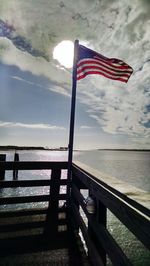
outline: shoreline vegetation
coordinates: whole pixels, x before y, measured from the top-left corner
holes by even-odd
[[[52,148],[37,146],[24,146],[8,145],[4,146],[6,145],[2,146],[0,146],[0,150],[43,150],[58,151],[65,151],[69,149],[66,147]]]
[[[51,148],[47,147],[37,146],[24,146],[8,145],[0,145],[0,150],[41,150],[58,151],[67,151],[68,149],[68,147]],[[100,149],[95,149],[93,150],[104,151],[108,151],[106,150],[111,151],[139,151],[150,152],[150,149],[121,149],[123,148],[119,149],[113,149],[104,148]],[[80,151],[78,148],[76,151]]]

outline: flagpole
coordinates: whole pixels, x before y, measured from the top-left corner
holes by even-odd
[[[68,150],[68,174],[67,179],[68,177],[67,195],[69,198],[70,192],[70,186],[71,174],[71,170],[73,154],[73,150],[74,132],[75,114],[76,96],[76,87],[77,81],[76,83],[77,67],[77,57],[79,41],[77,40],[75,40],[74,45],[74,53],[73,66],[72,83],[72,91],[71,106],[70,123],[69,141]]]

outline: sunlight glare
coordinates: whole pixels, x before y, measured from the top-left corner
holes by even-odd
[[[53,58],[57,60],[59,63],[67,68],[71,68],[73,65],[73,60],[74,46],[73,42],[68,40],[65,40],[61,42],[54,48],[53,53]]]

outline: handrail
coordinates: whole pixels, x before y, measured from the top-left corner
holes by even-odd
[[[84,169],[75,164],[73,164],[74,168],[73,169],[74,173],[82,175],[82,172],[84,172],[84,174],[92,180],[95,181],[107,189],[111,192],[113,193],[124,201],[128,204],[139,210],[140,212],[149,217],[150,217],[150,210],[144,206],[134,200],[130,198],[126,195],[118,190],[114,188],[110,185],[109,185],[100,179],[99,179],[90,173],[88,172]],[[100,176],[100,173],[99,174]],[[82,184],[83,186],[83,183]]]
[[[0,161],[0,170],[34,170],[51,169],[55,169],[59,168],[63,169],[67,169],[68,165],[69,164],[65,161],[8,161],[6,162]]]
[[[34,179],[36,180],[20,180],[6,181],[8,180],[4,181],[5,180],[0,181],[0,188],[9,188],[16,187],[14,188],[19,187],[33,187],[46,186],[50,186],[51,184],[51,180],[49,179],[44,179],[40,180]],[[65,179],[61,179],[60,181],[60,185],[65,185],[67,184],[67,180]]]
[[[150,247],[150,228],[149,224],[150,218],[150,212],[149,210],[133,200],[129,199],[127,196],[116,190],[107,184],[102,181],[97,179],[93,176],[74,164],[72,166],[72,194],[71,201],[74,214],[78,210],[79,213],[79,207],[81,206],[88,220],[89,230],[90,234],[92,233],[91,237],[93,242],[95,243],[95,248],[99,248],[97,247],[100,246],[104,249],[103,255],[103,262],[105,266],[107,253],[114,265],[131,265],[131,264],[126,256],[112,237],[106,228],[105,217],[106,213],[107,212],[103,210],[109,209],[130,231],[148,248]],[[93,197],[96,207],[96,211],[93,215],[88,213],[86,209],[86,205],[85,200],[81,193],[80,194],[80,189],[84,189],[89,190],[89,194]],[[79,227],[78,219],[75,214],[75,219]],[[74,211],[74,205],[76,205],[76,211]]]

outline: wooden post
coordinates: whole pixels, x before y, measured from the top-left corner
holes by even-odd
[[[97,222],[102,225],[102,226],[106,228],[106,206],[100,201],[95,198],[94,197],[89,191],[89,196],[93,198],[95,202],[95,212],[94,214],[90,214],[92,215],[96,218]],[[102,260],[104,265],[106,265],[106,253],[102,246],[99,243],[97,239],[96,235],[93,231],[89,223],[88,225],[88,231],[91,239],[94,243],[100,256]]]
[[[69,218],[71,221],[73,229],[74,230],[75,230],[78,235],[79,230],[79,226],[75,220],[73,222],[73,219],[71,219],[72,217],[69,217]],[[78,185],[78,180],[72,173],[72,184],[76,185],[80,192],[80,187]],[[79,203],[76,198],[77,197],[73,197],[72,191],[71,193],[71,198],[74,203],[75,204],[78,211],[79,211]],[[72,216],[72,211],[71,209],[69,213],[70,215],[71,216]]]
[[[47,215],[45,232],[46,236],[53,236],[55,237],[58,231],[58,218],[59,200],[60,184],[61,170],[62,169],[53,169],[52,171],[51,178],[50,195],[50,197],[48,211]]]
[[[100,225],[101,224],[104,227],[106,228],[107,224],[107,211],[106,207],[101,201],[97,200],[96,209],[97,209],[96,214],[96,219]],[[98,250],[104,264],[105,266],[106,264],[106,253],[102,246],[99,245],[99,246]]]
[[[0,170],[0,180],[4,180],[5,178],[5,170]],[[0,154],[0,161],[6,161],[6,154]]]
[[[13,170],[13,180],[18,180],[18,170],[14,169],[16,170]],[[19,154],[15,152],[14,157],[14,161],[19,161]]]

